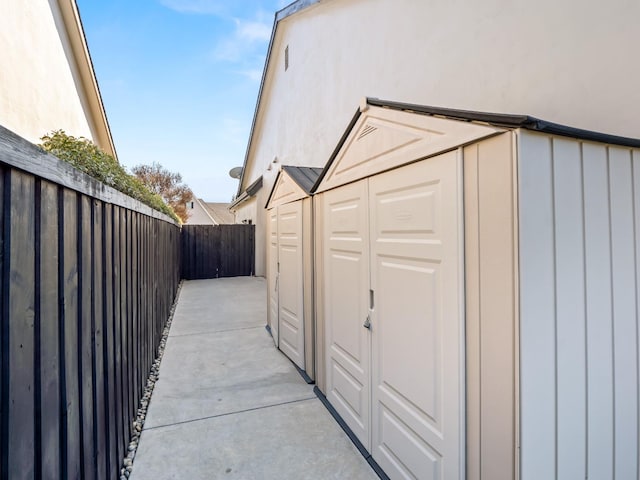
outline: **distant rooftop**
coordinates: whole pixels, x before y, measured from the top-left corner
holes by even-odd
[[[206,209],[209,214],[214,220],[218,224],[234,224],[235,220],[234,215],[228,210],[229,204],[227,203],[206,202],[200,199],[201,203]]]

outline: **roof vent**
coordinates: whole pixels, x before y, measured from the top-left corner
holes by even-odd
[[[289,66],[289,46],[287,45],[285,49],[284,56],[285,57],[284,61],[285,71],[287,71]]]
[[[377,128],[371,125],[366,125],[359,135],[358,137],[358,141],[359,140],[371,133],[377,130]]]

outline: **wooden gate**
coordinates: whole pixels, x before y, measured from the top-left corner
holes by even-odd
[[[255,225],[235,224],[233,225],[183,225],[181,238],[182,254],[182,278],[189,280],[239,276],[250,276],[254,274],[255,246]]]

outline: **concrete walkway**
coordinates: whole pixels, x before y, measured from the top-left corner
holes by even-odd
[[[314,394],[312,386],[306,384],[286,357],[274,348],[272,340],[266,330],[266,283],[263,278],[241,277],[184,282],[167,345],[130,477],[134,480],[203,479],[378,479],[376,475]]]

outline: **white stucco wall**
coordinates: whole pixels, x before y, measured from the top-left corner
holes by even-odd
[[[0,0],[0,124],[34,143],[39,143],[42,135],[56,129],[63,129],[69,134],[86,137],[95,141],[90,123],[86,100],[84,96],[79,75],[75,64],[57,0]]]
[[[636,113],[640,98],[637,80],[640,76],[640,63],[635,62],[640,3],[628,0],[604,2],[577,0],[542,0],[535,2],[496,0],[473,2],[398,0],[326,0],[280,22],[275,40],[243,185],[243,189],[261,175],[275,156],[284,165],[324,166],[351,118],[361,98],[369,96],[390,100],[479,111],[526,114],[577,127],[637,138],[640,129],[640,118]],[[289,69],[284,70],[284,49],[289,46]],[[264,189],[271,190],[272,182],[265,176]],[[265,223],[262,214],[256,223]]]
[[[246,223],[247,220],[252,220],[253,223],[257,213],[257,203],[255,197],[251,197],[237,207],[230,209],[234,212],[237,224]]]
[[[194,197],[192,201],[187,205],[187,212],[189,216],[185,224],[194,225],[214,225],[215,223],[211,217],[202,205],[198,198]],[[191,202],[194,206],[191,208]]]

